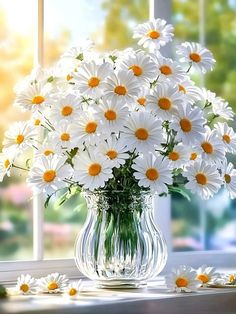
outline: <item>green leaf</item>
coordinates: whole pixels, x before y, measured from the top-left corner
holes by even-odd
[[[169,186],[168,189],[169,189],[169,193],[178,193],[184,197],[189,201],[191,201],[190,195],[188,193],[184,188],[177,187],[173,186]]]
[[[81,53],[75,58],[78,60],[83,61],[84,58],[83,53]]]

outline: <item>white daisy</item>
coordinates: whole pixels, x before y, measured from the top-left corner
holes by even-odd
[[[35,158],[37,158],[43,156],[47,156],[45,157],[52,155],[56,155],[54,154],[60,155],[64,152],[63,151],[60,145],[58,145],[58,141],[48,141],[46,142],[38,145],[34,152]]]
[[[178,141],[182,141],[184,145],[185,144],[190,145],[197,142],[201,141],[204,137],[205,130],[203,126],[205,122],[202,112],[199,108],[192,108],[190,104],[183,104],[179,106],[178,105],[178,110],[175,115],[173,122],[169,126],[177,132],[176,139]]]
[[[149,82],[154,80],[157,76],[157,68],[156,63],[152,60],[150,56],[148,55],[143,51],[135,51],[125,56],[118,65],[120,69],[127,71],[131,71],[131,72],[137,79],[139,83],[149,83]]]
[[[129,111],[127,107],[127,106],[120,104],[111,102],[110,100],[104,100],[96,107],[95,112],[96,110],[96,115],[100,120],[101,124],[100,122],[99,131],[100,131],[104,133],[118,132],[122,130],[124,122],[126,121],[129,115]]]
[[[37,136],[37,131],[33,126],[26,122],[14,122],[10,127],[5,133],[5,137],[3,141],[4,151],[8,155],[12,156],[16,156],[30,147],[32,148],[35,144],[35,140]]]
[[[152,112],[157,115],[157,117],[163,120],[172,120],[173,116],[174,113],[179,105],[183,103],[183,99],[181,94],[178,89],[177,86],[173,86],[173,84],[163,84],[163,83],[157,85],[150,95],[147,96],[147,109],[148,109]]]
[[[192,82],[189,78],[185,78],[184,80],[178,83],[178,86],[179,90],[182,94],[182,95],[186,102],[188,102],[192,104],[201,99],[201,90],[199,87],[195,86],[193,80]]]
[[[103,93],[103,98],[111,100],[113,102],[122,102],[123,104],[128,103],[126,104],[133,103],[134,101],[134,97],[138,95],[139,87],[136,77],[134,77],[132,72],[130,71],[120,71],[116,73],[112,73],[107,77]]]
[[[92,190],[105,186],[105,182],[112,178],[112,171],[110,161],[108,158],[101,154],[98,154],[94,151],[84,151],[74,158],[73,163],[74,161],[74,172],[75,170],[74,176],[77,181],[86,189]]]
[[[221,167],[221,172],[224,184],[224,186],[228,192],[230,198],[232,199],[236,198],[236,170],[231,162],[227,164],[226,160]]]
[[[78,280],[78,281],[71,282],[65,289],[64,291],[66,295],[67,296],[71,298],[75,298],[76,297],[80,294],[82,287],[82,280]]]
[[[220,123],[220,122],[216,124],[215,123],[214,127],[216,130],[218,134],[218,135],[222,142],[224,146],[226,151],[230,153],[235,153],[236,151],[236,135],[232,127],[229,127],[227,123]]]
[[[154,117],[148,112],[135,112],[130,114],[128,121],[124,124],[124,130],[121,136],[124,142],[131,151],[135,150],[137,152],[146,152],[150,151],[155,152],[155,145],[161,144],[162,137],[161,121]]]
[[[66,164],[66,157],[61,157],[57,155],[51,155],[49,156],[43,156],[39,158],[35,161],[34,165],[31,169],[27,181],[37,194],[38,193],[42,192],[49,195],[58,190],[63,188],[67,186],[67,183],[63,180],[70,179],[72,175],[72,169],[70,165]]]
[[[202,47],[199,43],[189,42],[185,42],[180,45],[177,49],[177,54],[181,55],[180,61],[183,62],[187,62],[195,68],[203,72],[204,73],[208,71],[212,70],[215,63],[216,62],[212,54],[209,50],[204,47]]]
[[[227,102],[222,99],[223,98],[217,97],[217,101],[212,104],[212,110],[215,116],[226,120],[233,120],[234,116],[234,113],[232,109]]]
[[[93,61],[92,61],[88,63],[83,63],[78,73],[74,75],[74,80],[76,84],[76,89],[78,89],[82,94],[92,98],[98,98],[102,95],[104,86],[104,82],[105,78],[109,75],[112,69],[110,64],[109,63],[97,64]]]
[[[209,284],[215,279],[219,276],[219,273],[217,273],[215,268],[213,267],[209,267],[205,265],[202,265],[201,267],[197,269],[197,274],[196,279],[200,280],[200,281],[202,284],[202,286]]]
[[[38,112],[37,110],[31,117],[30,121],[29,122],[30,124],[36,128],[41,128],[42,126],[46,126],[47,128],[47,126],[45,122],[45,118],[43,114]]]
[[[21,276],[17,278],[17,283],[15,289],[18,294],[33,294],[37,293],[37,280],[36,280],[32,277],[29,274],[25,275],[22,274]]]
[[[137,110],[141,111],[146,110],[147,100],[147,95],[150,94],[150,89],[145,86],[142,86],[139,91],[138,95],[135,97],[135,101],[132,107],[133,110]]]
[[[172,180],[171,169],[169,161],[160,156],[155,156],[152,154],[146,154],[145,156],[139,157],[134,160],[132,167],[135,171],[134,176],[138,181],[139,186],[149,187],[153,191],[159,194],[164,193],[168,193],[168,189],[167,184],[172,184],[173,178]]]
[[[170,24],[166,24],[166,21],[161,19],[157,19],[141,24],[137,25],[135,29],[134,28],[134,33],[133,38],[141,38],[138,42],[138,44],[143,46],[144,48],[148,47],[158,49],[162,46],[171,41],[173,36],[173,26]]]
[[[180,143],[180,144],[174,146],[172,151],[170,152],[169,152],[168,156],[167,156],[170,162],[170,165],[174,168],[180,168],[187,164],[189,161],[189,149],[187,146]]]
[[[67,121],[72,122],[76,121],[80,116],[82,107],[81,106],[81,98],[73,94],[69,94],[64,96],[58,97],[58,98],[48,111],[48,117],[51,122],[56,122],[56,123],[67,120]]]
[[[54,142],[63,149],[67,149],[68,150],[72,149],[77,146],[78,142],[76,131],[76,126],[73,124],[69,124],[68,121],[63,121],[63,122],[54,126],[55,130],[55,131],[50,132],[49,138],[50,142],[56,141]]]
[[[65,290],[67,286],[69,281],[66,276],[67,275],[61,275],[58,273],[52,273],[44,277],[40,278],[38,281],[39,288],[41,292],[46,293],[61,293]]]
[[[120,140],[116,138],[117,137],[113,135],[105,141],[99,143],[98,150],[102,154],[110,159],[112,168],[114,167],[119,168],[120,166],[125,164],[125,160],[129,158],[129,154],[127,152],[127,148],[125,144]]]
[[[189,147],[189,162],[196,162],[194,161],[199,160],[201,159],[201,155],[195,147]]]
[[[12,167],[13,162],[13,158],[9,155],[3,154],[5,153],[0,153],[0,182],[2,182],[5,176],[5,175],[10,176],[10,172]]]
[[[223,144],[222,146],[222,142],[218,136],[217,131],[213,129],[212,131],[208,126],[205,126],[205,132],[204,137],[196,146],[196,150],[197,148],[200,154],[201,152],[202,159],[210,163],[212,162],[217,164],[224,160],[225,156],[225,150]]]
[[[167,288],[171,291],[178,292],[176,293],[185,292],[193,292],[197,290],[201,285],[200,281],[195,278],[197,274],[195,270],[188,266],[182,265],[177,268],[178,269],[173,269],[170,275],[165,276],[165,281]]]
[[[202,199],[207,199],[213,196],[213,194],[217,193],[221,186],[222,182],[220,175],[215,164],[209,164],[204,161],[197,161],[193,163],[191,163],[185,167],[183,174],[188,180],[188,183],[184,186],[188,189],[193,193],[199,194]]]

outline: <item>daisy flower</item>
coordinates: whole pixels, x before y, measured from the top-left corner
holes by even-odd
[[[108,158],[101,154],[98,154],[94,151],[84,151],[74,158],[73,163],[74,161],[74,169],[75,171],[74,176],[77,181],[82,184],[84,188],[92,191],[98,188],[105,186],[105,182],[112,178],[112,171],[110,161]]]
[[[146,110],[147,100],[147,95],[150,94],[150,89],[145,86],[142,86],[139,91],[138,95],[135,97],[135,101],[133,105],[132,104],[132,109],[136,111],[137,110]]]
[[[104,133],[108,132],[108,133],[121,131],[123,129],[123,125],[129,115],[129,111],[127,107],[127,106],[111,102],[110,100],[103,100],[95,110],[96,111],[96,115],[99,119],[101,123],[100,122],[99,131],[100,131]]]
[[[93,61],[92,61],[88,63],[83,63],[78,73],[75,74],[74,79],[74,80],[76,84],[76,89],[78,89],[82,94],[92,98],[99,98],[102,94],[104,86],[104,81],[107,76],[108,76],[112,69],[110,64],[109,63],[97,64]]]
[[[171,273],[169,275],[165,276],[165,281],[167,288],[171,291],[178,292],[176,293],[185,292],[192,292],[197,291],[197,289],[201,286],[201,282],[195,278],[197,274],[196,271],[189,266],[182,265],[177,268],[178,269],[173,269]]]
[[[76,135],[76,126],[73,124],[69,124],[68,121],[63,121],[63,122],[54,126],[55,130],[55,131],[50,132],[49,138],[51,143],[52,142],[55,141],[62,149],[66,149],[68,150],[72,149],[77,146],[78,143]]]
[[[135,112],[130,114],[129,120],[124,124],[124,130],[121,136],[122,139],[127,146],[129,150],[139,152],[146,152],[150,151],[155,152],[155,145],[160,144],[162,140],[161,123],[158,119],[154,117],[148,112]]]
[[[193,193],[197,194],[203,199],[209,199],[213,194],[217,193],[221,186],[222,182],[220,175],[215,164],[209,164],[202,160],[203,161],[197,161],[186,166],[182,175],[187,178],[189,182],[184,186],[188,189]]]
[[[70,283],[66,288],[64,291],[66,295],[70,297],[70,298],[74,298],[78,296],[81,291],[82,285],[82,280],[78,280],[80,281],[75,281]]]
[[[140,84],[141,83],[149,83],[149,82],[154,80],[157,76],[157,68],[156,64],[151,58],[151,57],[144,52],[142,51],[136,51],[131,53],[124,57],[118,65],[120,69],[126,71],[130,71]]]
[[[195,162],[195,161],[200,159],[201,158],[201,154],[199,154],[199,153],[195,147],[189,147],[189,162]]]
[[[81,113],[81,98],[73,94],[68,94],[68,95],[60,97],[59,99],[55,101],[54,105],[51,106],[48,116],[50,121],[53,123],[54,122],[58,123],[58,121],[65,121],[73,122],[77,120],[80,117]]]
[[[39,289],[44,293],[62,293],[66,288],[68,284],[68,280],[66,276],[67,275],[61,275],[58,273],[52,273],[44,277],[40,278],[38,281]]]
[[[117,139],[115,135],[113,135],[110,137],[105,141],[99,143],[98,150],[102,154],[110,159],[112,168],[114,167],[119,168],[120,166],[125,164],[125,160],[129,158],[129,154],[127,152],[127,148],[125,144],[119,139]]]
[[[216,62],[212,54],[209,50],[204,47],[202,47],[199,43],[189,42],[185,42],[180,45],[177,49],[177,54],[181,55],[180,62],[187,62],[191,65],[196,69],[202,71],[204,74],[208,71],[212,70],[215,63]]]
[[[182,96],[178,90],[177,86],[173,86],[173,84],[168,83],[170,84],[158,84],[152,92],[151,95],[147,95],[147,109],[148,109],[155,114],[161,119],[164,120],[172,120],[173,116],[174,113],[178,106],[182,104],[183,100]]]
[[[230,153],[235,153],[236,151],[236,135],[232,127],[229,127],[227,123],[220,123],[220,122],[216,124],[215,123],[214,127],[216,130],[220,139],[222,140],[225,150]]]
[[[27,181],[32,188],[33,188],[36,193],[44,192],[48,195],[52,194],[53,192],[63,188],[67,186],[67,183],[63,180],[68,179],[72,176],[72,169],[70,165],[66,164],[66,157],[61,157],[57,155],[52,155],[48,156],[43,156],[39,158],[35,161],[34,165],[31,169]]]
[[[29,123],[36,128],[40,127],[38,128],[41,128],[44,124],[45,126],[45,118],[43,114],[38,112],[37,110],[31,117],[30,121]]]
[[[168,193],[168,189],[167,184],[172,184],[172,178],[170,166],[168,159],[164,159],[160,156],[155,156],[152,154],[148,154],[141,157],[136,158],[132,167],[135,171],[134,176],[138,181],[139,186],[148,187],[153,191],[159,194],[164,193]]]
[[[210,283],[219,276],[219,273],[217,273],[215,268],[213,267],[209,267],[205,265],[202,265],[201,267],[197,269],[197,274],[196,279],[200,280],[200,281],[202,284],[202,286],[206,285]]]
[[[195,83],[188,78],[185,78],[184,80],[178,83],[178,87],[180,92],[181,92],[184,99],[188,102],[192,104],[201,99],[201,89],[193,84]]]
[[[229,120],[233,120],[234,116],[234,113],[232,109],[227,102],[222,99],[223,98],[217,97],[217,101],[212,104],[212,110],[215,116],[218,117],[219,117],[228,121]]]
[[[184,145],[180,143],[181,144],[176,145],[170,153],[169,151],[168,157],[170,164],[173,168],[180,168],[182,167],[189,162],[189,148]]]
[[[33,126],[26,122],[14,122],[10,127],[5,133],[5,137],[3,141],[4,151],[5,151],[7,155],[15,156],[21,153],[30,147],[31,147],[35,144],[35,140],[37,136],[37,131]]]
[[[103,93],[103,98],[111,100],[113,102],[120,102],[130,104],[128,103],[133,103],[134,99],[134,97],[138,95],[139,87],[139,85],[136,78],[131,71],[123,71],[123,70],[116,73],[111,73],[107,78],[105,82],[105,85]]]
[[[10,176],[10,171],[12,167],[13,162],[13,158],[3,153],[0,153],[0,182],[2,182],[5,176],[5,175]]]
[[[160,19],[156,19],[142,24],[137,25],[135,29],[134,30],[133,38],[140,38],[138,42],[138,44],[143,46],[145,48],[149,47],[152,48],[158,49],[162,46],[171,41],[173,36],[173,27],[171,24],[167,24],[165,20]]]
[[[16,97],[14,104],[14,105],[19,107],[23,109],[23,111],[27,111],[31,110],[34,112],[38,110],[42,110],[47,102],[47,91],[43,83],[30,83],[21,90],[17,90]]]
[[[219,138],[216,129],[212,130],[207,126],[205,126],[205,131],[204,137],[196,146],[196,147],[201,155],[203,159],[210,163],[212,162],[217,164],[224,160],[225,156],[225,150],[221,140]]]
[[[15,288],[17,293],[20,294],[33,294],[37,293],[37,281],[32,277],[29,274],[25,275],[22,274],[21,276],[17,278],[17,283]]]
[[[37,158],[43,156],[48,156],[58,154],[56,155],[61,155],[63,151],[61,147],[59,146],[57,141],[48,141],[44,143],[37,146],[37,148],[34,153],[36,159]]]
[[[205,130],[203,126],[206,121],[203,116],[202,111],[198,108],[197,107],[193,108],[190,104],[183,104],[179,106],[178,105],[178,110],[175,114],[173,121],[169,126],[177,132],[176,139],[177,141],[181,141],[184,143],[182,144],[191,145],[194,143],[201,141],[204,137]]]
[[[153,57],[157,64],[158,69],[156,77],[157,76],[159,76],[160,81],[170,80],[172,83],[176,83],[180,82],[184,80],[186,76],[186,73],[181,67],[178,63],[169,58],[165,58],[162,56],[154,55],[154,57]]]
[[[228,192],[230,198],[232,199],[236,198],[236,170],[231,162],[227,164],[226,160],[221,167],[221,172],[224,184],[224,186]]]

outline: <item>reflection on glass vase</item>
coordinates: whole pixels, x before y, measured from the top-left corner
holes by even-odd
[[[88,204],[88,215],[85,224],[76,241],[75,250],[75,258],[77,266],[82,273],[87,277],[97,282],[100,287],[138,287],[144,285],[150,279],[158,275],[166,264],[167,256],[167,250],[165,242],[162,235],[153,222],[153,208],[152,195],[148,192],[134,192],[126,190],[127,191],[99,192],[83,192]]]

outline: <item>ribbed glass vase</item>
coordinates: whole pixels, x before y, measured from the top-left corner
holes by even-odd
[[[85,224],[76,241],[75,250],[75,260],[78,268],[85,276],[96,281],[101,287],[138,287],[144,285],[150,279],[158,275],[166,264],[167,256],[167,250],[165,242],[161,233],[157,228],[153,220],[153,209],[152,194],[149,192],[140,192],[125,190],[121,191],[84,192],[88,207],[88,215]]]

